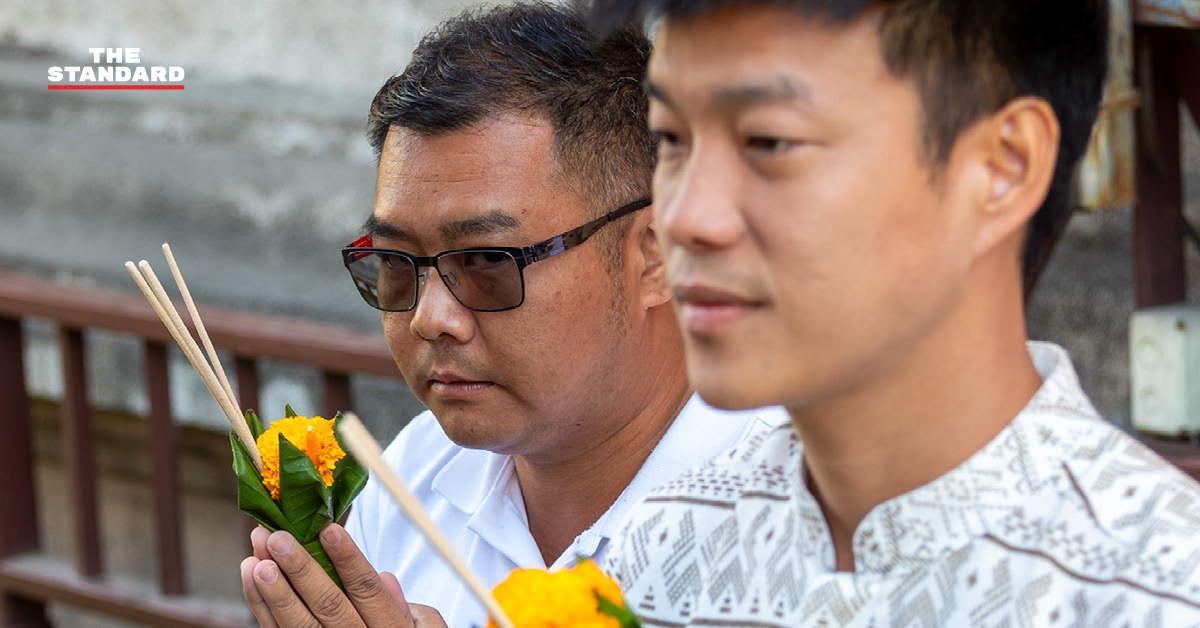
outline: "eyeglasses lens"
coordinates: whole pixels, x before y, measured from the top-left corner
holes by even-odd
[[[513,308],[523,301],[523,289],[521,272],[514,257],[506,251],[468,251],[441,256],[438,262],[440,272],[451,291],[464,306],[477,311],[495,311]]]
[[[349,253],[347,266],[362,297],[371,306],[382,310],[401,311],[410,309],[414,306],[417,281],[417,271],[409,259],[400,256],[375,253]]]
[[[482,250],[447,254],[438,258],[438,271],[447,287],[463,306],[476,311],[495,311],[511,309],[523,301],[523,285],[521,271],[514,257],[505,251]],[[374,252],[370,253],[352,252],[347,255],[347,265],[362,297],[370,306],[387,311],[406,311],[415,307],[419,275],[411,260],[402,256]]]

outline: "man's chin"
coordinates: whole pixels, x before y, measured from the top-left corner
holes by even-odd
[[[458,446],[468,449],[486,450],[496,453],[507,453],[510,446],[509,439],[492,431],[479,429],[478,425],[466,425],[453,421],[444,421],[439,418],[439,422],[446,436]]]
[[[736,362],[727,355],[719,355],[720,352],[693,350],[689,347],[687,368],[689,381],[701,398],[709,405],[722,410],[745,410],[778,403],[767,398],[761,386],[762,382],[743,368],[732,367]]]
[[[726,380],[711,385],[695,384],[697,393],[709,405],[718,409],[731,411],[751,409],[768,405],[772,405],[772,402],[758,400],[741,389],[733,383]]]

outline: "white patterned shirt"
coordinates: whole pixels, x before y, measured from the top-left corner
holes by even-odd
[[[488,587],[493,587],[517,568],[547,567],[529,530],[524,503],[511,456],[461,447],[451,442],[429,411],[414,418],[385,450],[383,458],[421,502],[461,556]],[[786,412],[779,408],[731,413],[714,409],[693,395],[621,495],[595,523],[582,532],[550,568],[570,566],[580,557],[591,557],[602,565],[612,536],[617,533],[631,506],[663,482],[750,437],[789,422]],[[486,613],[462,582],[411,523],[383,487],[371,479],[355,502],[346,526],[350,535],[376,570],[395,573],[409,601],[437,608],[451,628],[483,627],[487,622]]]
[[[822,511],[802,479],[803,448],[790,424],[764,434],[659,488],[633,510],[626,529],[614,543],[607,567],[621,580],[628,604],[648,626],[851,627],[919,626],[990,627],[1200,626],[1200,485],[1098,415],[1082,391],[1065,350],[1051,344],[1028,343],[1043,384],[1019,415],[994,439],[959,466],[926,485],[876,506],[859,525],[853,537],[855,572],[836,572],[834,549]]]

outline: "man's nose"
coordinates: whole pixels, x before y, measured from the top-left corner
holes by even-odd
[[[745,175],[737,165],[736,159],[719,149],[709,149],[700,143],[682,169],[656,173],[654,191],[657,227],[671,243],[695,250],[726,248],[732,246],[745,234],[746,226],[740,210]]]
[[[446,277],[438,277],[438,271],[433,268],[423,268],[420,276],[417,300],[410,323],[410,331],[416,337],[427,340],[450,339],[463,344],[470,340],[474,333],[474,314],[460,303],[448,287],[457,284],[457,279],[452,276]]]

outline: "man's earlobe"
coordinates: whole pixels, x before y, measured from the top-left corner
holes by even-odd
[[[1044,99],[1022,96],[1008,103],[986,121],[983,128],[988,184],[983,201],[983,222],[976,241],[976,251],[982,252],[1013,236],[1019,236],[1025,225],[1042,205],[1053,178],[1057,157],[1060,129],[1052,108]]]

